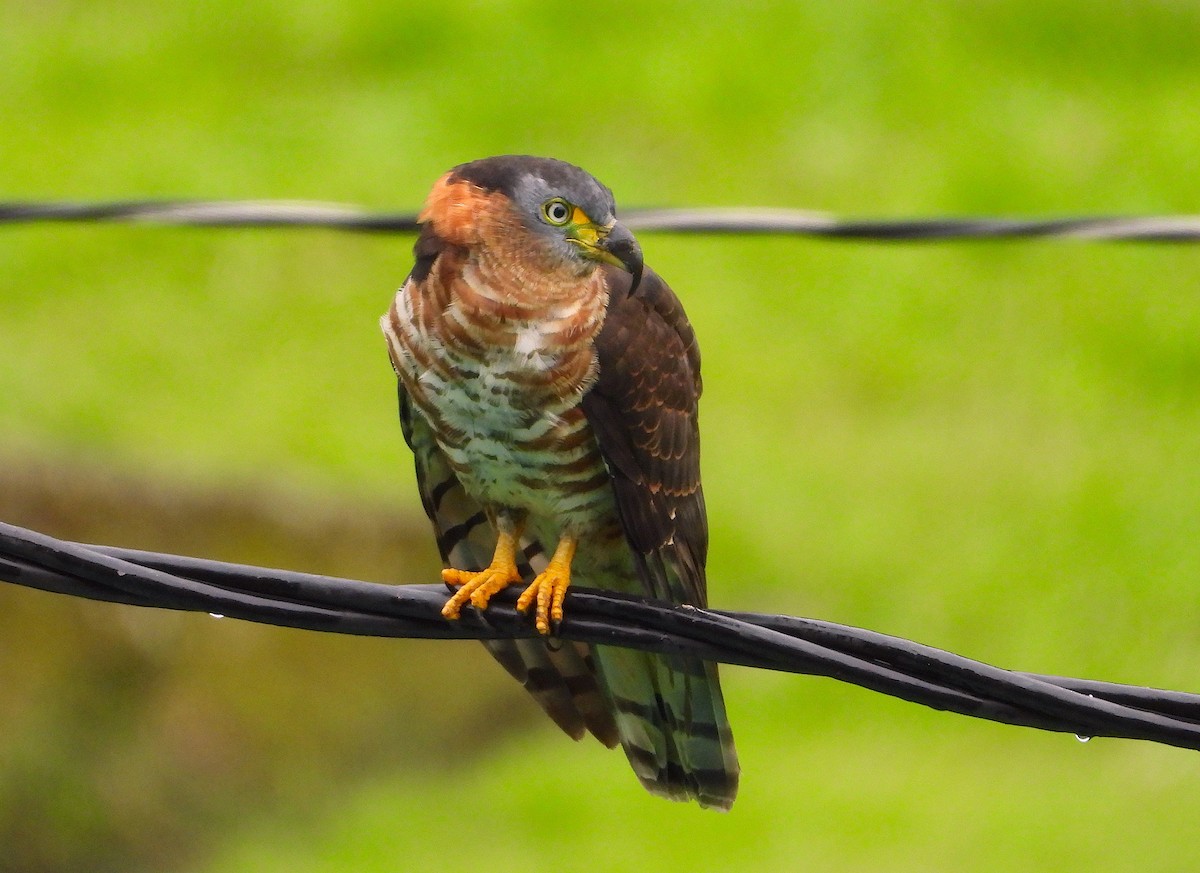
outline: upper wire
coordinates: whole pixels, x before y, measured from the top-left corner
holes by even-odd
[[[632,230],[681,234],[787,235],[859,240],[914,241],[1033,238],[1175,242],[1200,241],[1200,215],[1027,218],[962,217],[879,219],[845,219],[827,213],[788,209],[748,208],[696,208],[662,209],[622,209],[623,220]],[[110,202],[0,202],[0,224],[43,222],[116,222],[214,227],[303,227],[365,232],[399,233],[416,231],[420,226],[415,212],[372,211],[350,205],[303,201],[245,200],[126,200]]]

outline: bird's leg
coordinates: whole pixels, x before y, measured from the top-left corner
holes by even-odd
[[[458,619],[462,608],[468,601],[479,610],[485,609],[492,596],[522,578],[516,566],[516,557],[522,525],[502,517],[497,520],[498,534],[497,543],[491,562],[487,568],[477,572],[450,568],[442,570],[442,579],[447,584],[461,586],[442,608],[441,613],[446,619]]]
[[[536,601],[536,628],[541,635],[548,635],[552,627],[558,625],[563,619],[563,601],[570,582],[571,563],[576,551],[577,539],[570,535],[562,535],[553,556],[544,570],[521,595],[516,605],[517,611],[524,612]]]

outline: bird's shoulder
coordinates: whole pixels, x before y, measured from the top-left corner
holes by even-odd
[[[648,269],[634,289],[627,276],[615,270],[610,272],[610,300],[605,322],[596,341],[597,375],[595,384],[582,400],[583,409],[609,470],[626,539],[640,557],[640,571],[650,594],[702,606],[706,599],[704,573],[708,535],[701,481],[698,406],[701,388],[699,347],[693,330],[676,295],[656,273]],[[675,569],[666,573],[664,561]]]

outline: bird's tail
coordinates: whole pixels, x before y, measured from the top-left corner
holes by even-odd
[[[716,665],[690,656],[656,654],[604,646],[594,646],[593,655],[600,681],[614,709],[620,742],[638,778],[651,793],[682,802],[694,798],[703,807],[728,811],[735,798],[740,770],[718,680]]]

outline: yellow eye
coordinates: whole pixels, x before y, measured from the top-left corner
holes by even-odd
[[[561,226],[568,223],[572,214],[572,208],[566,201],[560,198],[554,198],[544,203],[541,208],[542,214],[546,221],[551,224],[557,226]]]

